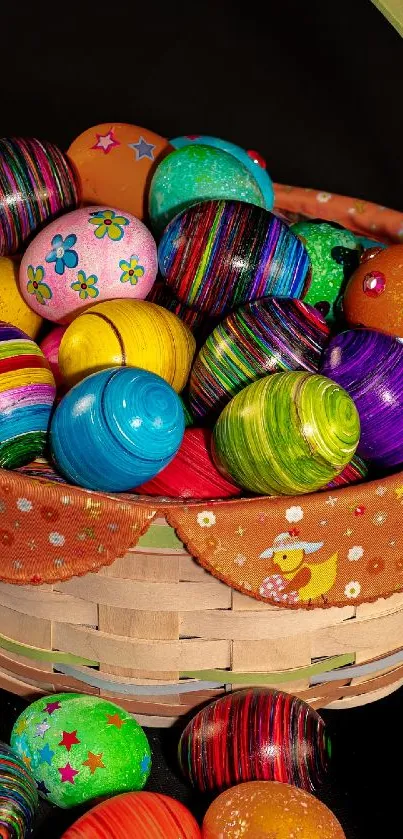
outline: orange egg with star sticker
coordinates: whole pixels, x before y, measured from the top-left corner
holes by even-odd
[[[108,122],[89,128],[73,141],[67,153],[78,173],[81,184],[82,201],[86,204],[94,204],[112,206],[131,213],[140,219],[147,217],[148,190],[154,171],[165,155],[175,150],[166,139],[148,129],[130,124]]]
[[[349,324],[382,331],[399,338],[403,338],[403,244],[395,245],[377,251],[374,247],[369,251],[364,253],[359,266],[352,275],[345,290],[343,301],[343,309],[344,315]]]

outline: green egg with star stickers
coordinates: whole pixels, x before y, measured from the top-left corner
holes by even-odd
[[[128,791],[140,790],[144,787],[151,769],[151,753],[147,738],[142,728],[130,714],[117,705],[99,697],[79,694],[61,693],[39,699],[29,706],[17,719],[11,735],[11,745],[30,769],[42,797],[62,808],[69,808],[102,796],[109,796]]]
[[[359,264],[362,247],[353,233],[336,223],[317,219],[295,223],[289,228],[303,243],[308,253],[310,260],[310,283],[309,288],[304,298],[304,302],[316,307],[329,323],[335,322],[337,310],[335,307],[351,275]]]

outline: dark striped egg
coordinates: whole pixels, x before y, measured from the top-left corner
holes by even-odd
[[[298,300],[277,298],[267,298],[249,304],[228,315],[212,332],[199,352],[191,374],[189,394],[191,410],[195,418],[206,418],[214,420],[229,401],[245,386],[269,373],[295,370],[318,371],[323,350],[329,338],[329,329],[324,319],[316,309]]]
[[[290,694],[266,688],[247,689],[224,696],[201,710],[185,728],[179,743],[179,761],[183,773],[190,783],[202,791],[219,791],[246,781],[281,781],[310,791],[317,788],[324,779],[328,766],[330,745],[322,718],[302,700]]]
[[[37,344],[18,328],[0,321],[0,468],[12,469],[28,463],[44,452],[51,411],[56,393],[54,378],[47,361]]]
[[[266,210],[243,202],[227,200],[216,200],[196,204],[175,217],[165,229],[159,248],[159,263],[161,272],[177,298],[189,306],[214,315],[224,314],[250,301],[269,296],[302,298],[308,286],[309,257],[304,245],[289,229],[286,223]]]

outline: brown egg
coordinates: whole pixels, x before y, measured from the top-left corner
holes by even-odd
[[[165,138],[145,128],[123,123],[105,123],[89,128],[74,140],[68,151],[68,156],[75,166],[81,182],[82,198],[84,203],[111,206],[131,213],[141,220],[147,215],[148,193],[149,184],[157,166],[165,155],[173,151],[173,148]]]
[[[308,793],[289,785],[275,782],[248,782],[226,790],[211,804],[204,818],[202,833],[203,839],[347,839],[339,822],[330,810],[321,802]]]
[[[377,251],[363,261],[353,274],[346,288],[343,301],[343,309],[346,320],[352,325],[377,329],[397,337],[403,337],[403,244],[393,245],[385,249]]]

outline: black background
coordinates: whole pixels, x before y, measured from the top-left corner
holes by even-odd
[[[124,121],[146,126],[167,137],[190,133],[215,134],[261,152],[267,160],[268,170],[276,181],[354,195],[402,210],[402,39],[368,0],[340,0],[336,3],[306,0],[234,3],[227,0],[164,3],[85,0],[54,6],[49,13],[37,2],[23,8],[18,2],[1,4],[0,136],[29,135],[54,141],[64,148],[85,128],[104,121]],[[398,826],[401,807],[401,756],[403,752],[402,691],[372,705],[347,711],[324,712],[333,735],[336,755],[333,775],[322,796],[340,818],[348,839],[368,839],[402,835]],[[149,732],[155,762],[149,787],[182,799],[200,819],[208,802],[197,797],[179,780],[174,762],[178,732]],[[42,808],[36,836],[57,839],[78,814]],[[7,740],[11,727],[24,703],[0,692],[0,737]]]

